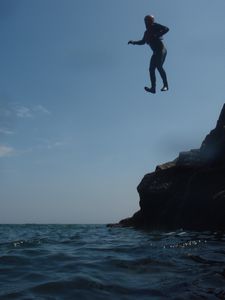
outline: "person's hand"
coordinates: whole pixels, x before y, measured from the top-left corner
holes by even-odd
[[[134,42],[130,40],[128,43],[128,46],[130,44],[134,45]]]

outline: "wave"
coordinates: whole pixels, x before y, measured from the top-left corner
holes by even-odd
[[[91,299],[95,300],[104,299],[168,299],[168,295],[172,299],[206,299],[222,297],[224,289],[225,267],[224,235],[205,232],[186,232],[182,231],[170,232],[150,232],[119,228],[109,229],[104,226],[82,226],[74,225],[68,226],[40,225],[6,226],[0,225],[0,280],[1,284],[0,299],[61,299]]]

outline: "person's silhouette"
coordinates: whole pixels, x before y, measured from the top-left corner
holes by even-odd
[[[149,15],[144,18],[146,30],[142,39],[138,41],[129,41],[128,44],[137,45],[142,45],[147,44],[152,48],[153,54],[150,61],[149,72],[150,74],[151,88],[145,87],[145,91],[152,93],[156,93],[156,79],[155,70],[158,70],[163,82],[163,86],[161,91],[168,91],[168,83],[166,73],[163,67],[164,62],[167,54],[167,51],[162,41],[162,36],[169,31],[169,28],[154,22],[154,17]]]

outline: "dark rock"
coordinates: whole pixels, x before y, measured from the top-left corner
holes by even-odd
[[[225,105],[224,105],[215,128],[207,135],[200,148],[180,153],[178,157],[173,161],[157,166],[155,171],[144,176],[137,188],[140,198],[140,210],[131,217],[120,221],[118,225],[124,226],[147,227],[153,229],[177,229],[179,228],[197,230],[225,230]]]
[[[210,162],[214,164],[218,164],[218,165],[222,163],[224,166],[225,160],[225,104],[224,104],[215,128],[207,135],[204,141],[203,141],[200,149],[201,155],[208,163]]]

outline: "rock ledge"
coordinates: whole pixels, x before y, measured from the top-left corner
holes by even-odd
[[[116,226],[129,226],[168,230],[181,228],[195,230],[225,230],[225,103],[224,105],[215,128],[207,135],[200,148],[180,153],[178,157],[173,161],[157,166],[155,171],[144,176],[137,188],[140,198],[140,210],[131,217],[120,221]]]

